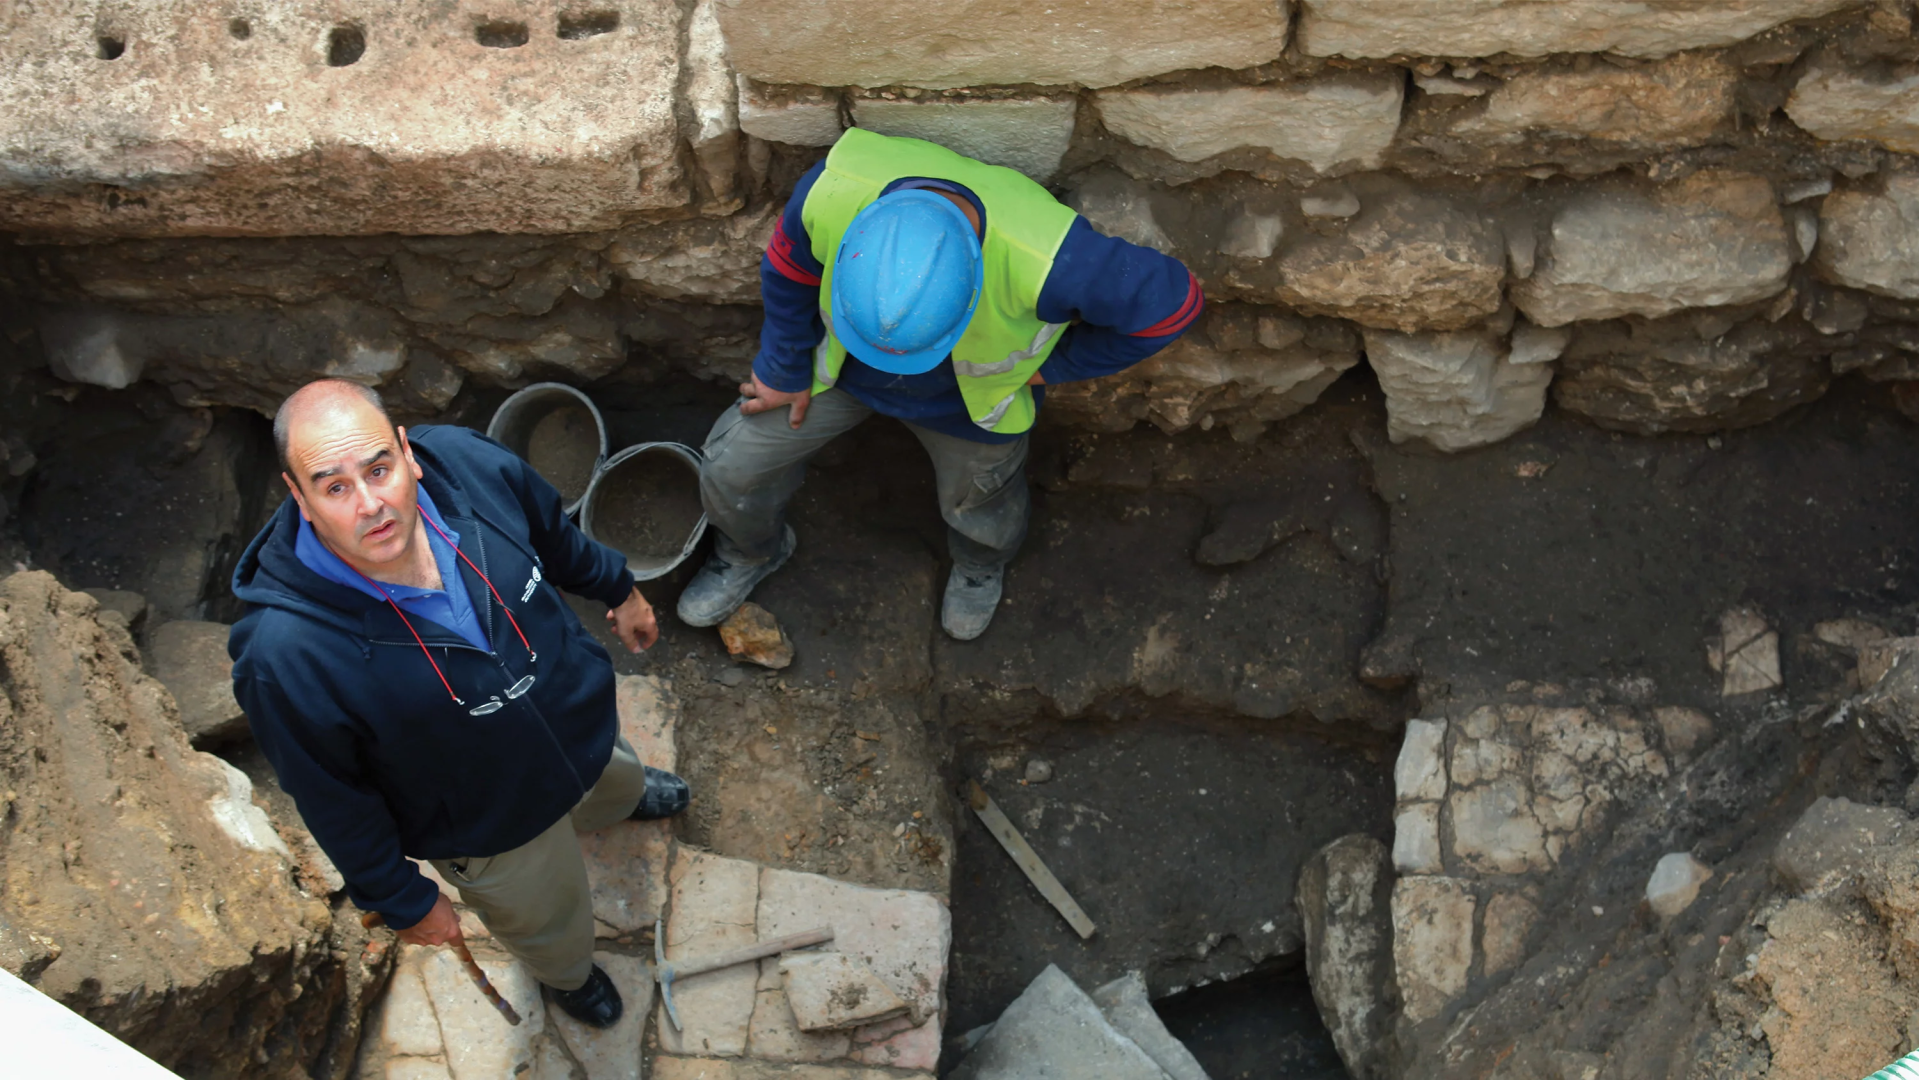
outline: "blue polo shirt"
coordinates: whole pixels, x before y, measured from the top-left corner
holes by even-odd
[[[323,578],[360,591],[383,603],[388,596],[408,616],[426,619],[452,630],[481,651],[492,651],[464,583],[455,549],[461,536],[446,525],[423,485],[416,484],[419,510],[446,532],[446,539],[430,524],[425,531],[444,589],[436,590],[383,582],[377,588],[323,544],[304,516],[300,516],[294,554],[306,567]]]

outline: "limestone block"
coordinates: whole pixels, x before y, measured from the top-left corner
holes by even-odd
[[[450,949],[434,949],[426,956],[421,971],[437,1017],[453,1080],[485,1080],[516,1075],[534,1067],[540,1040],[546,1028],[540,985],[517,960],[475,957],[491,983],[522,1017],[521,1025],[510,1025],[474,984]]]
[[[1391,878],[1384,845],[1374,838],[1359,834],[1341,837],[1314,854],[1301,868],[1295,899],[1305,927],[1305,959],[1315,1002],[1349,1074],[1360,1080],[1385,1080],[1388,1058],[1386,1034],[1390,1029]]]
[[[676,734],[681,705],[673,691],[671,680],[663,676],[647,675],[617,675],[616,680],[616,711],[621,732],[643,763],[668,771],[674,771],[678,768]]]
[[[844,1030],[809,1032],[801,1029],[799,1018],[789,1000],[777,958],[760,962],[760,974],[753,1017],[749,1031],[747,1055],[753,1059],[794,1063],[843,1061],[851,1053],[853,1044],[849,1033]]]
[[[932,142],[987,163],[1013,168],[1042,183],[1052,179],[1071,142],[1078,100],[1064,96],[971,101],[932,101],[856,99],[851,110],[855,125],[884,135],[911,137]]]
[[[225,741],[247,733],[247,720],[234,695],[232,685],[232,662],[226,651],[230,627],[221,623],[180,620],[161,624],[149,634],[146,654],[155,675],[165,684],[179,706],[181,722],[194,743]]]
[[[136,333],[130,333],[124,317],[108,309],[79,308],[49,311],[41,316],[39,331],[50,369],[55,376],[63,380],[121,390],[139,380],[147,362]]]
[[[673,834],[667,821],[624,821],[580,836],[594,914],[617,933],[633,933],[653,926],[666,905]],[[679,710],[669,680],[659,676],[623,675],[616,677],[616,704],[622,733],[643,763],[672,772],[678,767],[674,734]]]
[[[1853,188],[1832,192],[1822,204],[1819,224],[1822,239],[1812,259],[1816,271],[1826,280],[1885,296],[1919,300],[1919,175],[1887,174],[1879,191]]]
[[[930,893],[868,888],[811,874],[769,869],[761,873],[758,897],[758,924],[761,937],[775,937],[830,925],[836,933],[831,948],[859,960],[908,1005],[914,1025],[939,1017],[946,962],[951,940],[951,916],[942,903]],[[930,1063],[901,1065],[908,1068],[932,1068]]]
[[[1783,684],[1779,660],[1777,633],[1769,628],[1763,616],[1755,609],[1742,606],[1723,613],[1720,620],[1721,634],[1708,642],[1708,663],[1714,670],[1722,673],[1722,696],[1730,697],[1773,689]]]
[[[1412,874],[1441,873],[1444,869],[1439,834],[1439,818],[1440,804],[1435,801],[1402,805],[1395,814],[1392,856],[1395,869],[1401,873]]]
[[[757,303],[759,299],[759,264],[781,209],[775,205],[732,215],[629,228],[618,232],[603,254],[616,273],[640,293],[667,299],[690,299],[716,303]]]
[[[1677,756],[1689,756],[1711,738],[1713,727],[1712,719],[1700,710],[1682,707],[1661,707],[1654,710],[1655,720],[1661,730],[1664,743],[1669,752]]]
[[[1074,0],[1037,7],[1008,0],[960,0],[939,4],[876,5],[862,0],[721,0],[718,13],[735,67],[755,80],[772,83],[878,87],[898,84],[939,89],[1014,84],[1109,86],[1167,72],[1208,67],[1245,68],[1278,59],[1286,45],[1291,12],[1289,0],[1157,0],[1133,5]]]
[[[1048,391],[1046,408],[1080,426],[1109,431],[1125,431],[1143,418],[1168,433],[1223,423],[1239,438],[1256,436],[1267,424],[1298,414],[1359,359],[1356,347],[1343,329],[1325,334],[1299,320],[1245,305],[1214,304],[1185,335],[1152,357],[1122,373],[1097,380],[1065,384]]]
[[[1438,197],[1416,193],[1405,193],[1369,204],[1343,233],[1309,239],[1280,256],[1281,283],[1273,297],[1304,312],[1347,318],[1366,326],[1407,332],[1462,329],[1488,318],[1500,309],[1506,269],[1505,250],[1496,229]]]
[[[717,0],[699,0],[687,20],[685,99],[692,116],[693,128],[688,139],[705,179],[708,192],[723,211],[739,204],[726,205],[736,197],[738,164],[739,130],[737,79],[727,60],[726,45],[716,14]]]
[[[1225,89],[1150,89],[1102,91],[1095,100],[1102,120],[1111,132],[1136,144],[1165,152],[1179,161],[1195,162],[1239,148],[1264,149],[1283,159],[1306,162],[1318,174],[1376,167],[1397,130],[1404,96],[1404,76],[1395,75],[1341,74],[1301,82]]]
[[[1571,325],[1572,338],[1559,361],[1554,393],[1559,406],[1613,428],[1645,433],[1718,430],[1762,422],[1823,393],[1828,381],[1822,348],[1813,329],[1795,320],[1775,324],[1758,317],[1730,327],[1681,314],[1658,320],[1609,321]]]
[[[1527,938],[1536,924],[1540,914],[1536,906],[1526,897],[1517,893],[1498,893],[1486,903],[1482,932],[1483,971],[1488,975],[1506,971],[1516,966],[1523,958]]]
[[[1157,221],[1153,205],[1155,190],[1151,185],[1109,168],[1102,168],[1081,179],[1066,195],[1063,201],[1102,233],[1169,254],[1174,254],[1174,243]]]
[[[903,1017],[870,1028],[858,1029],[854,1032],[854,1047],[849,1055],[850,1059],[861,1064],[902,1069],[930,1069],[939,1060],[941,1049],[941,1019],[934,1017],[916,1027],[900,1027],[911,1022]]]
[[[1572,335],[1568,328],[1544,328],[1521,322],[1512,329],[1508,362],[1514,364],[1546,363],[1559,358],[1570,343]]]
[[[438,1022],[420,970],[429,950],[411,947],[395,972],[382,1005],[379,1029],[383,1048],[391,1055],[436,1056],[444,1051]]]
[[[1114,1028],[1095,1003],[1056,966],[1050,964],[1005,1011],[952,1075],[953,1080],[1021,1080],[1032,1077],[1055,1077],[1061,1080],[1167,1080],[1164,1072],[1138,1045]]]
[[[671,872],[672,914],[667,923],[666,957],[670,960],[695,958],[754,943],[758,938],[755,912],[758,905],[760,868],[751,862],[721,857],[682,846],[676,850]],[[750,963],[699,975],[675,984],[674,995],[685,1028],[676,1031],[665,1015],[663,1004],[654,1028],[666,1053],[735,1057],[745,1052],[759,971]]]
[[[1396,443],[1420,437],[1441,450],[1453,451],[1496,442],[1535,423],[1544,410],[1546,390],[1554,374],[1550,366],[1539,364],[1514,365],[1508,362],[1503,342],[1486,331],[1411,335],[1371,329],[1364,332],[1367,359],[1386,394],[1389,437]]]
[[[1405,1018],[1417,1024],[1438,1015],[1466,986],[1473,957],[1473,927],[1476,902],[1465,882],[1453,878],[1424,876],[1401,879],[1395,883],[1392,896],[1393,957]]]
[[[1900,809],[1859,804],[1846,799],[1821,796],[1807,809],[1781,839],[1772,856],[1772,865],[1787,888],[1800,893],[1815,890],[1834,876],[1862,870],[1876,849],[1905,840],[1910,820]]]
[[[244,39],[190,0],[155,0],[102,15],[90,0],[54,0],[0,17],[6,76],[0,83],[0,228],[131,235],[318,235],[582,232],[619,226],[646,212],[676,209],[688,203],[676,116],[681,14],[673,0],[609,0],[598,7],[615,15],[608,32],[570,38],[556,33],[557,2],[540,0],[506,21],[464,5],[375,5],[345,18],[321,0],[297,0],[249,10]],[[489,48],[484,17],[518,30],[519,45]],[[113,36],[125,49],[112,61],[99,58],[101,36]]]
[[[1442,754],[1447,727],[1446,719],[1431,720],[1412,719],[1408,721],[1394,770],[1394,786],[1396,798],[1400,800],[1432,800],[1444,797],[1447,781]]]
[[[1271,257],[1284,234],[1284,218],[1276,214],[1262,214],[1243,208],[1228,224],[1218,249],[1219,253],[1237,258],[1264,259]]]
[[[905,1013],[908,1005],[861,962],[841,952],[790,953],[778,960],[785,998],[802,1032],[834,1031],[877,1023]]]
[[[1535,137],[1585,139],[1627,146],[1657,148],[1693,145],[1710,138],[1732,115],[1737,74],[1724,59],[1708,54],[1684,54],[1647,66],[1627,68],[1598,64],[1583,72],[1542,68],[1519,72],[1487,96],[1484,109],[1449,126],[1450,135],[1474,144],[1514,145]]]
[[[831,146],[843,132],[838,95],[815,87],[764,87],[743,76],[738,76],[738,119],[740,128],[749,135],[768,141],[801,146]]]
[[[1789,118],[1818,139],[1831,141],[1869,140],[1901,153],[1919,153],[1919,76],[1896,78],[1873,78],[1860,71],[1847,69],[1826,56],[1814,61],[1797,82],[1785,106]]]
[[[1518,874],[1549,869],[1553,861],[1546,849],[1544,830],[1532,811],[1530,796],[1523,779],[1509,778],[1474,788],[1454,791],[1449,800],[1454,853],[1468,865],[1484,873]]]
[[[1167,1075],[1170,1080],[1209,1080],[1207,1073],[1182,1042],[1172,1036],[1152,1006],[1145,980],[1140,972],[1134,971],[1093,991],[1090,996],[1115,1029],[1138,1045]]]
[[[611,978],[621,995],[624,1007],[621,1019],[611,1028],[599,1029],[583,1024],[569,1016],[556,1004],[549,1003],[547,1010],[550,1023],[559,1032],[572,1055],[585,1069],[587,1080],[641,1080],[641,1038],[648,1014],[653,1006],[655,983],[648,965],[641,957],[595,952],[593,959]]]
[[[1458,786],[1468,786],[1491,781],[1520,770],[1522,755],[1520,749],[1494,737],[1472,738],[1462,731],[1454,746],[1450,761],[1449,772],[1452,783]]]
[[[1744,174],[1706,171],[1649,191],[1612,187],[1593,188],[1570,199],[1552,218],[1549,242],[1533,275],[1513,288],[1514,303],[1536,324],[1553,328],[1577,320],[1607,319],[1627,315],[1658,316],[1689,307],[1746,303],[1771,297],[1783,289],[1792,263],[1785,226],[1766,179]]]
[[[1532,58],[1558,53],[1611,52],[1630,57],[1656,58],[1687,50],[1729,45],[1791,20],[1817,17],[1850,6],[1855,0],[1717,0],[1708,4],[1665,4],[1636,0],[1465,0],[1440,5],[1425,0],[1303,0],[1299,42],[1307,55],[1382,58],[1400,55],[1480,58],[1504,52]]]
[[[1645,898],[1656,915],[1666,919],[1676,917],[1694,902],[1702,885],[1713,876],[1713,871],[1697,860],[1688,852],[1674,852],[1661,856],[1649,877],[1645,890]]]

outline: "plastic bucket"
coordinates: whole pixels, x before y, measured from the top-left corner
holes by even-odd
[[[636,580],[651,580],[671,572],[694,551],[709,524],[701,504],[699,487],[700,455],[689,447],[671,442],[650,442],[627,447],[607,460],[594,476],[581,507],[581,527],[589,537],[623,553]]]
[[[536,471],[561,492],[567,514],[575,512],[583,502],[592,482],[608,453],[605,421],[596,406],[583,392],[562,383],[547,382],[532,384],[514,393],[496,410],[485,433],[531,463]]]

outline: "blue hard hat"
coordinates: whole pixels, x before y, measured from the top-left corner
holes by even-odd
[[[940,364],[969,325],[984,281],[980,241],[968,217],[947,198],[928,190],[910,189],[887,194],[861,210],[848,226],[836,256],[831,291],[832,332],[852,355],[878,370],[898,374],[920,374]]]

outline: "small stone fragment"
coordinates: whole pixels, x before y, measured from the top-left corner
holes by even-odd
[[[1318,190],[1301,197],[1300,208],[1303,215],[1312,219],[1342,219],[1356,216],[1361,208],[1358,198],[1351,190],[1340,185],[1328,189]]]
[[[1653,911],[1662,918],[1673,918],[1688,908],[1697,897],[1700,887],[1713,876],[1713,872],[1687,852],[1674,852],[1661,857],[1647,883],[1645,896]]]
[[[1438,1015],[1466,987],[1473,956],[1473,925],[1475,898],[1463,880],[1440,877],[1414,877],[1400,879],[1394,886],[1392,900],[1394,965],[1407,1019],[1417,1023]]]
[[[838,952],[803,952],[784,955],[779,961],[786,999],[802,1031],[813,1032],[843,1030],[881,1022],[906,1013],[909,1006],[857,958]]]
[[[1708,644],[1708,660],[1712,667],[1723,674],[1722,696],[1730,697],[1777,688],[1783,684],[1778,653],[1778,634],[1768,627],[1764,617],[1751,607],[1728,610],[1721,618],[1721,636]]]
[[[1054,775],[1054,768],[1051,762],[1044,759],[1035,757],[1028,760],[1025,769],[1025,781],[1030,784],[1042,784],[1051,780]]]
[[[1208,1080],[1205,1070],[1182,1043],[1167,1030],[1151,1003],[1143,975],[1136,970],[1093,991],[1091,997],[1114,1027],[1133,1041],[1164,1070],[1170,1080]]]
[[[793,644],[771,614],[757,604],[749,602],[744,604],[720,626],[719,633],[730,655],[767,668],[782,669],[790,665],[794,658]]]

